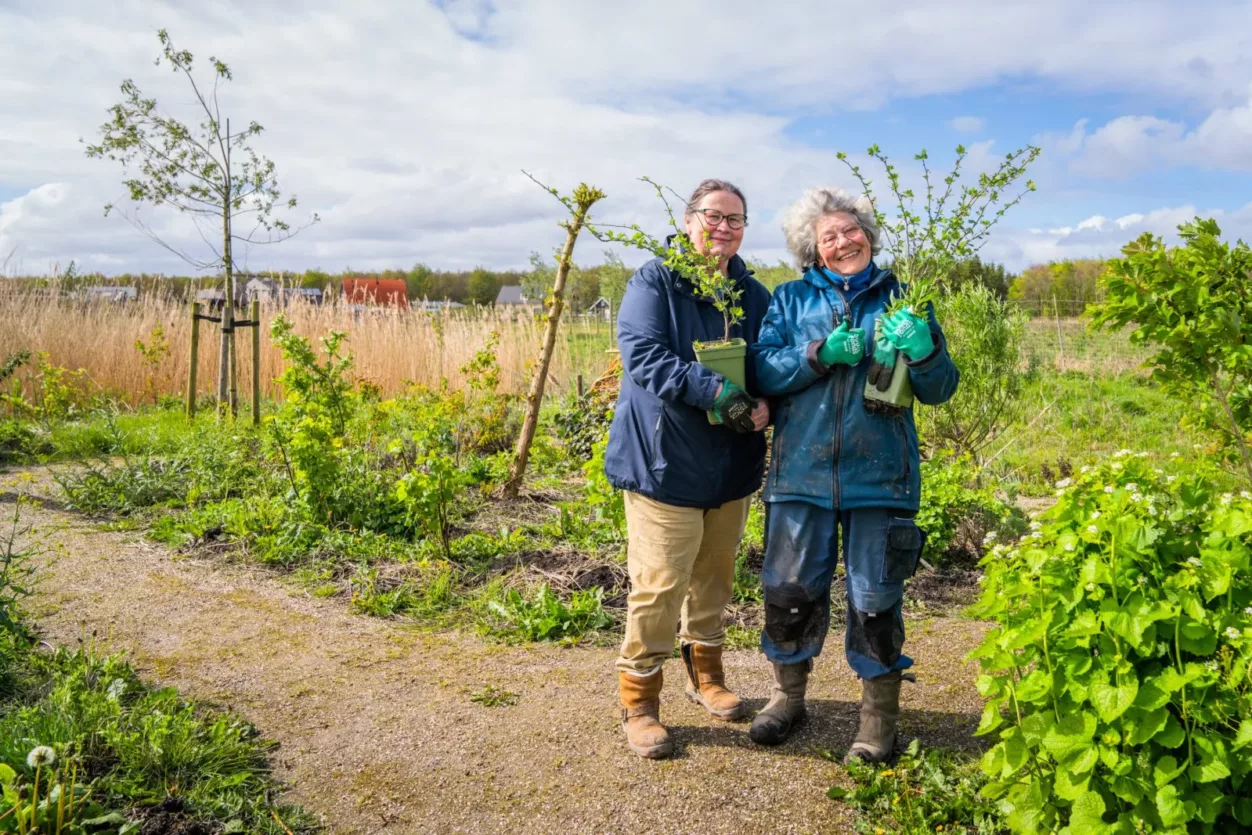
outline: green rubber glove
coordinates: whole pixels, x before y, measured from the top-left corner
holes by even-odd
[[[751,415],[758,403],[746,391],[730,380],[725,380],[714,402],[712,411],[719,422],[739,433],[756,431]]]
[[[867,376],[867,382],[880,391],[885,391],[890,387],[898,352],[896,348],[885,336],[883,327],[884,323],[883,316],[876,319],[874,331],[875,335],[872,359]]]
[[[935,345],[927,322],[907,310],[903,309],[887,316],[884,326],[884,334],[888,341],[907,356],[911,361],[916,362],[926,358],[934,351]]]
[[[850,328],[846,318],[827,338],[825,342],[817,351],[818,358],[826,367],[837,364],[856,365],[865,355],[865,330],[860,328]]]

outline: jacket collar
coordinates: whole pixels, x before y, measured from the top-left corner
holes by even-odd
[[[829,278],[817,263],[809,267],[804,274],[803,280],[809,284],[821,290],[831,290],[838,289],[836,283]],[[896,282],[895,277],[891,271],[881,268],[875,263],[871,263],[872,272],[870,282],[863,292],[873,289],[889,281]]]

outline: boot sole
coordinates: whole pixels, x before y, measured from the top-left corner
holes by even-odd
[[[754,737],[751,728],[749,731],[749,737],[752,742],[759,745],[770,747],[782,745],[790,739],[796,730],[804,724],[807,718],[807,714],[802,714],[791,722],[778,738],[764,738],[759,734]]]
[[[661,759],[669,757],[672,753],[673,749],[672,741],[660,745],[650,746],[638,746],[628,742],[628,746],[632,752],[641,757],[652,759]]]
[[[692,701],[705,709],[709,714],[718,719],[725,721],[735,721],[745,718],[747,714],[747,706],[741,702],[736,708],[726,711],[717,711],[712,709],[698,693],[689,690],[685,690],[685,695]]]

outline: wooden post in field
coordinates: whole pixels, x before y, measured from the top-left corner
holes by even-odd
[[[1056,323],[1058,338],[1058,369],[1060,369],[1064,362],[1064,355],[1062,331],[1059,314],[1059,303],[1055,293],[1053,298],[1054,304],[1054,314]]]
[[[200,304],[193,301],[190,306],[191,314],[190,353],[189,372],[186,397],[186,413],[189,418],[194,418],[196,410],[199,326],[200,316]]]
[[[567,238],[561,253],[551,295],[552,302],[547,314],[547,322],[540,357],[527,398],[526,411],[509,476],[503,487],[503,494],[509,498],[516,498],[525,474],[529,452],[536,430],[545,387],[563,308],[565,284],[572,265],[572,257],[577,237],[584,225],[591,206],[605,196],[602,191],[584,184],[579,184],[571,198],[564,198],[554,189],[544,187],[565,205],[572,217],[561,224],[567,231]]]
[[[584,397],[584,380],[583,376],[580,372],[577,376],[577,393],[580,400]]]
[[[228,385],[228,404],[229,412],[232,417],[236,416],[238,411],[237,372],[237,357],[238,345],[235,335],[236,328],[234,322],[233,309],[229,307],[223,310],[223,328],[227,328],[229,365],[228,372],[229,376]]]
[[[260,376],[260,356],[261,334],[260,305],[259,300],[253,300],[251,303],[250,316],[252,323],[252,420],[254,426],[259,425],[260,419],[261,385]]]

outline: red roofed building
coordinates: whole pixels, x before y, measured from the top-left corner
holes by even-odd
[[[371,305],[395,307],[408,310],[409,306],[406,283],[401,279],[353,278],[343,280],[342,285],[343,298],[346,303],[351,304]]]

